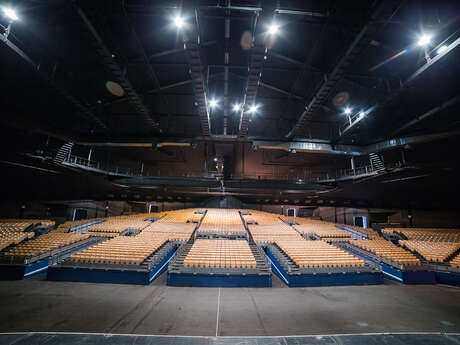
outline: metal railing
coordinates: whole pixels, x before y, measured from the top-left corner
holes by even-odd
[[[281,174],[274,172],[269,173],[245,174],[233,174],[229,177],[233,179],[277,180],[289,181],[301,184],[348,178],[361,177],[375,174],[380,170],[371,165],[367,165],[350,169],[340,169],[333,171],[295,173]],[[104,165],[99,162],[81,157],[71,155],[64,160],[63,163],[72,165],[90,170],[94,170],[102,173],[114,175],[127,176],[160,177],[169,176],[167,177],[204,178],[215,178],[217,172],[189,172],[179,175],[171,175],[171,170],[147,169],[132,167],[128,167]],[[389,169],[403,166],[401,162],[397,162],[392,164],[385,163],[385,168]]]

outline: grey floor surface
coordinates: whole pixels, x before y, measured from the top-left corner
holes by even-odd
[[[201,336],[267,336],[344,334],[394,332],[440,332],[451,333],[460,332],[460,288],[443,285],[422,285],[412,286],[389,283],[379,286],[324,287],[310,288],[286,288],[274,277],[274,288],[207,288],[169,287],[165,285],[165,275],[149,286],[143,286],[42,281],[38,278],[24,281],[0,281],[0,332],[69,332]]]

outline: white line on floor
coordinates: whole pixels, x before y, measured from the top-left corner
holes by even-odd
[[[218,302],[217,307],[216,324],[216,331],[215,335],[217,338],[218,334],[219,319],[220,303],[220,298],[221,292],[221,288],[219,288],[218,293]]]
[[[276,338],[303,338],[323,337],[346,336],[364,336],[387,335],[449,335],[460,336],[460,333],[430,332],[378,332],[376,333],[355,333],[333,334],[314,335],[310,334],[302,335],[291,335],[269,336],[243,336],[239,335],[235,336],[219,336],[219,338],[269,338],[269,339]],[[177,337],[200,338],[209,338],[209,336],[187,335],[175,335],[153,334],[134,334],[112,333],[98,333],[70,332],[38,332],[31,331],[27,332],[0,332],[0,335],[29,335],[36,334],[59,335],[99,335],[108,337],[113,336],[142,337],[161,337],[166,338]]]

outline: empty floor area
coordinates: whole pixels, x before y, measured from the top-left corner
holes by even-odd
[[[44,277],[21,281],[0,281],[0,332],[67,332],[207,336],[271,336],[341,334],[387,332],[442,332],[451,333],[460,331],[460,288],[446,285],[400,285],[388,282],[379,286],[356,286],[301,288],[286,288],[274,277],[274,288],[210,288],[170,287],[165,285],[165,275],[149,286],[43,281]]]

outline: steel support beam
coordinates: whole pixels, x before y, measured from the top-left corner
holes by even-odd
[[[395,130],[391,135],[392,136],[393,136],[410,127],[424,120],[429,117],[434,115],[443,110],[451,106],[460,102],[460,96],[456,96],[438,106],[419,116]]]
[[[460,130],[456,131],[452,131],[425,135],[406,137],[391,139],[365,146],[351,145],[334,145],[330,143],[304,142],[285,142],[261,141],[253,140],[253,147],[256,149],[282,150],[294,153],[299,152],[304,152],[330,154],[335,154],[353,156],[361,156],[393,149],[404,147],[408,145],[413,145],[426,143],[451,137],[460,135]]]
[[[265,34],[266,28],[269,25],[273,15],[273,10],[272,12],[267,8],[260,17],[258,13],[255,14],[253,33],[253,45],[251,49],[251,54],[248,69],[248,74],[241,109],[238,131],[240,136],[245,137],[248,133],[249,122],[251,115],[249,109],[256,104],[256,99],[258,87],[261,79],[263,66],[268,54],[269,50],[267,46],[267,40],[272,39]]]
[[[187,32],[183,34],[184,47],[189,67],[195,98],[195,102],[200,118],[202,132],[205,137],[211,135],[211,127],[206,91],[203,74],[203,68],[200,55],[200,41],[198,21],[197,13],[195,9],[195,17],[193,22],[188,25]]]
[[[81,18],[92,35],[96,44],[96,51],[101,57],[104,65],[109,72],[115,77],[117,81],[122,87],[130,103],[134,106],[144,122],[150,127],[158,129],[159,124],[152,119],[150,112],[144,104],[140,95],[138,95],[134,88],[126,77],[126,73],[117,63],[114,56],[105,45],[101,37],[89,19],[80,7],[76,7],[78,13]]]
[[[76,97],[71,94],[61,86],[55,83],[51,77],[40,70],[38,65],[26,54],[17,46],[9,40],[7,36],[2,34],[0,37],[0,41],[4,43],[6,46],[12,50],[30,65],[32,66],[34,71],[49,85],[53,88],[68,102],[74,106],[77,111],[77,115],[95,124],[96,126],[105,131],[108,131],[108,127],[88,108],[81,103]]]
[[[419,68],[403,83],[401,87],[393,92],[381,102],[374,105],[366,110],[365,113],[366,116],[359,116],[359,114],[355,114],[351,117],[351,121],[345,124],[343,128],[340,131],[339,136],[342,136],[352,129],[357,124],[364,119],[367,115],[381,107],[399,95],[411,85],[414,80],[424,72],[430,68],[443,57],[457,47],[460,43],[460,36],[452,43],[441,53],[437,55],[433,59],[429,59],[424,65]],[[440,109],[435,111],[436,112],[442,109]],[[413,124],[407,124],[410,126]],[[429,114],[428,116],[433,115]]]
[[[287,138],[301,136],[308,117],[320,109],[328,99],[330,94],[337,84],[345,74],[346,70],[369,43],[377,28],[373,23],[377,20],[381,20],[389,17],[394,10],[386,10],[393,6],[398,1],[393,1],[388,3],[384,2],[380,2],[372,11],[366,24],[361,29],[334,68],[331,73],[326,76],[317,89],[311,100],[306,104],[305,109],[299,118],[293,129],[288,133]]]

